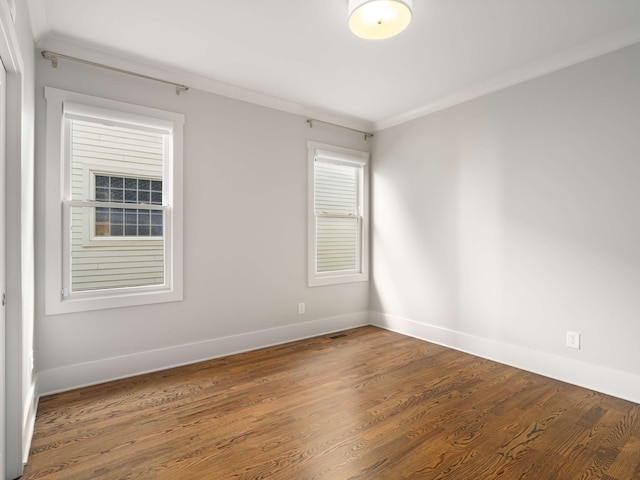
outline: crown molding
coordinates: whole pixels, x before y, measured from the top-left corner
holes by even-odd
[[[485,82],[474,85],[436,100],[423,106],[392,117],[374,122],[374,131],[381,131],[465,102],[482,96],[562,69],[581,62],[600,56],[636,43],[640,41],[640,24],[636,24],[631,27],[572,48],[563,51],[493,78]]]
[[[293,102],[199,75],[177,69],[173,67],[137,57],[127,55],[74,39],[52,34],[46,36],[36,44],[38,49],[47,50],[138,73],[185,85],[191,89],[195,89],[301,116],[308,117],[357,130],[370,131],[374,128],[373,122],[328,111]],[[41,0],[30,0],[39,2]]]
[[[48,19],[47,9],[45,0],[27,0],[27,4],[33,36],[36,43],[50,33],[51,28]]]
[[[162,78],[187,85],[191,88],[302,116],[310,117],[359,130],[378,132],[451,107],[482,96],[504,89],[625,47],[640,42],[640,24],[635,24],[628,28],[555,54],[437,99],[425,105],[385,119],[374,121],[353,117],[290,101],[188,72],[179,70],[167,65],[109,50],[102,47],[52,33],[49,28],[44,0],[28,0],[33,30],[39,48],[51,50],[143,74]]]

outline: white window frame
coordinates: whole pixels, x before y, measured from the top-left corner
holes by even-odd
[[[46,126],[46,140],[45,233],[46,237],[45,256],[45,314],[50,315],[176,301],[181,301],[183,297],[183,137],[184,115],[176,113],[53,88],[45,86],[45,96],[47,103]],[[69,211],[71,199],[69,181],[64,180],[70,176],[70,155],[68,151],[69,140],[64,122],[71,116],[92,118],[115,124],[134,125],[138,128],[170,133],[169,155],[164,167],[163,188],[165,278],[164,285],[118,288],[70,293],[70,245],[69,241],[70,227]]]
[[[361,151],[312,141],[307,141],[308,157],[308,211],[307,216],[308,222],[308,285],[311,287],[365,281],[369,281],[369,153]],[[349,165],[361,165],[361,177],[358,191],[359,195],[360,219],[358,237],[359,241],[358,250],[358,268],[354,271],[317,272],[316,258],[317,242],[317,227],[315,207],[315,161],[318,156],[328,159],[338,164]]]

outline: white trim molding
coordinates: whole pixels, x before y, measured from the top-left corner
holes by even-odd
[[[419,339],[491,360],[578,386],[628,400],[635,403],[640,403],[640,376],[629,373],[515,345],[509,344],[400,317],[378,312],[370,312],[370,321],[372,325]]]
[[[11,253],[5,263],[7,302],[5,314],[5,356],[5,430],[0,433],[5,436],[4,471],[0,472],[0,478],[17,478],[22,474],[24,457],[28,454],[26,448],[31,440],[31,435],[24,432],[30,420],[23,417],[31,402],[28,384],[31,380],[31,371],[27,371],[26,344],[32,342],[34,284],[33,277],[34,244],[32,227],[33,223],[33,107],[29,92],[33,90],[30,45],[28,41],[22,45],[16,25],[15,2],[0,1],[0,56],[7,72],[6,81],[6,187],[5,191],[6,221],[6,251]]]
[[[339,316],[320,319],[286,326],[278,327],[197,342],[137,353],[90,362],[49,369],[39,372],[38,378],[39,392],[41,396],[137,375],[171,368],[244,352],[322,335],[342,330],[369,325],[369,312],[359,312]]]
[[[640,404],[640,376],[621,371],[460,332],[384,313],[364,311],[251,332],[88,362],[44,370],[38,373],[36,391],[42,396],[133,376],[167,369],[327,334],[347,329],[370,325],[464,352],[537,374],[634,402]],[[24,429],[32,432],[37,398],[28,402],[29,413]]]
[[[25,401],[24,407],[23,418],[22,454],[23,465],[27,463],[34,431],[39,397],[35,394],[38,390],[37,381],[37,375],[36,378],[29,387]]]

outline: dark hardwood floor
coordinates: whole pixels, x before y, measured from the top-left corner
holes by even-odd
[[[562,480],[581,479],[626,480],[640,479],[640,406],[371,326],[345,332],[337,338],[320,337],[41,398],[31,453],[23,479],[177,479],[290,479],[432,479],[475,480],[504,479]]]

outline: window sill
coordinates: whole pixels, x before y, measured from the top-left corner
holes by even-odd
[[[174,290],[163,288],[149,289],[147,288],[134,291],[130,287],[127,292],[103,291],[94,291],[86,292],[86,297],[83,291],[71,296],[63,298],[47,298],[45,315],[53,315],[133,306],[179,301],[183,301],[183,295],[182,291]]]
[[[308,286],[310,287],[349,283],[360,282],[365,282],[369,280],[369,275],[362,273],[341,274],[317,276],[313,275],[308,278]]]

